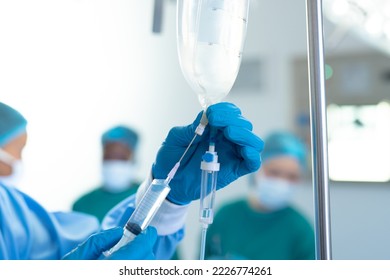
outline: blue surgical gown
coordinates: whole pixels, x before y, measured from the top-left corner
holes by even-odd
[[[89,215],[76,212],[48,212],[40,204],[30,197],[17,189],[5,186],[0,183],[0,259],[21,259],[25,260],[32,259],[59,259],[68,252],[86,239],[90,235],[100,230],[100,226],[96,218]],[[172,235],[164,236],[159,236],[155,246],[155,254],[158,259],[169,259],[174,251],[178,242],[182,239],[184,230],[182,229]],[[112,214],[109,214],[107,218],[106,227],[120,226],[124,224],[134,208],[134,195],[121,203]]]

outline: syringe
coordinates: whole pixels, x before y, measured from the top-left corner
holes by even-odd
[[[197,135],[202,135],[208,122],[205,112],[200,122],[195,131],[195,134],[181,157],[168,174],[166,179],[154,179],[142,197],[140,201],[124,227],[122,237],[116,245],[109,250],[103,253],[107,257],[130,242],[139,234],[148,227],[153,218],[170,191],[169,183],[175,175],[179,167],[182,160],[195,139]]]
[[[138,205],[127,222],[124,228],[122,237],[117,244],[108,251],[104,253],[105,257],[109,256],[116,251],[133,240],[134,238],[144,230],[145,230],[150,223],[168,194],[170,191],[169,183],[171,178],[168,175],[167,179],[154,179],[143,196]],[[175,173],[177,169],[178,165],[175,165],[173,173]]]
[[[217,175],[220,168],[220,164],[218,162],[218,156],[215,150],[215,138],[216,132],[215,128],[211,128],[211,133],[209,146],[209,150],[205,152],[202,158],[201,166],[202,174],[201,182],[200,205],[200,209],[199,216],[200,222],[202,226],[201,237],[200,256],[200,260],[204,260],[205,254],[205,250],[207,230],[209,225],[212,224],[214,215],[214,201],[216,189],[217,179]]]

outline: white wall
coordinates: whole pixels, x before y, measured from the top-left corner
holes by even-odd
[[[151,34],[152,1],[102,0],[44,1],[15,0],[0,2],[0,100],[19,109],[29,120],[29,143],[25,152],[26,176],[22,188],[51,210],[67,210],[75,198],[99,182],[100,145],[99,137],[106,128],[119,122],[134,126],[142,135],[139,154],[140,178],[144,177],[153,161],[155,153],[170,127],[190,123],[200,109],[197,99],[183,79],[177,60],[175,29],[175,1],[167,1],[162,35]],[[305,1],[267,0],[253,0],[249,20],[247,42],[243,57],[259,57],[263,66],[261,74],[264,84],[260,92],[232,93],[226,100],[236,103],[253,123],[255,131],[262,137],[273,129],[288,129],[292,127],[292,82],[290,78],[290,63],[296,55],[305,55],[306,48]],[[344,259],[364,259],[389,258],[389,238],[390,226],[385,216],[390,210],[387,202],[389,186],[342,184],[334,184],[331,195],[334,257]],[[182,245],[184,258],[196,258],[198,236],[197,203],[191,206],[188,218],[186,237]],[[219,192],[217,196],[217,206],[246,194],[246,177]],[[312,201],[311,188],[307,186],[300,190],[296,203],[308,217],[312,217]],[[368,48],[349,35],[334,51],[350,51]],[[332,32],[332,27],[327,25],[327,32]]]
[[[142,135],[139,154],[140,178],[144,177],[153,161],[156,152],[170,127],[190,123],[200,109],[197,99],[185,82],[179,68],[176,49],[174,5],[170,4],[165,19],[163,35],[152,35],[151,30],[152,1],[56,1],[46,0],[27,1],[0,1],[0,77],[0,99],[20,110],[29,120],[29,142],[25,151],[26,175],[22,188],[50,209],[68,209],[75,198],[99,182],[100,145],[99,138],[102,132],[111,125],[122,123],[134,126]]]

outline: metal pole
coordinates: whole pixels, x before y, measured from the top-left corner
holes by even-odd
[[[329,203],[327,141],[326,104],[325,87],[325,74],[323,33],[322,0],[306,0],[307,30],[308,64],[310,99],[311,129],[312,158],[315,220],[316,258],[320,260],[328,260],[332,259],[331,250],[330,210]]]
[[[153,17],[152,32],[157,34],[162,32],[162,22],[164,9],[164,5],[163,1],[165,0],[155,0],[154,3]]]

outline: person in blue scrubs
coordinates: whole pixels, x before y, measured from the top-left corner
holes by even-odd
[[[27,140],[26,126],[28,122],[19,112],[4,103],[0,103],[0,259],[104,259],[103,253],[119,240],[125,223],[153,178],[166,178],[169,171],[176,163],[190,142],[202,116],[201,111],[193,123],[187,126],[172,128],[159,150],[149,176],[140,187],[136,194],[124,200],[111,210],[100,225],[95,217],[77,212],[48,212],[39,203],[17,188],[21,172],[21,154]],[[171,190],[148,229],[137,237],[134,241],[112,255],[112,259],[170,259],[178,242],[183,238],[185,218],[190,202],[199,198],[200,174],[199,166],[203,153],[208,149],[209,126],[214,126],[217,130],[218,153],[221,164],[217,189],[221,189],[240,177],[257,170],[260,166],[260,153],[263,148],[263,141],[252,132],[252,124],[242,116],[240,109],[230,103],[218,103],[208,108],[206,112],[209,124],[201,137],[197,137],[170,184]]]

